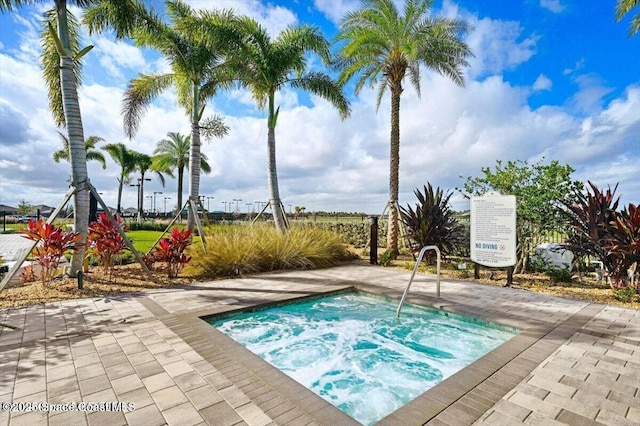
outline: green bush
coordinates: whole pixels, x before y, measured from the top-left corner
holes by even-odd
[[[624,303],[640,302],[640,294],[635,288],[631,287],[623,288],[613,290],[615,299],[620,301]]]
[[[131,231],[158,231],[163,232],[167,227],[168,223],[154,222],[147,222],[137,223],[136,221],[127,222],[128,230]]]
[[[539,258],[529,262],[529,270],[536,272],[540,272],[545,274],[551,278],[555,282],[569,283],[573,282],[573,276],[568,267],[559,268],[554,266],[548,262],[543,259]]]
[[[209,228],[205,232],[207,244],[207,252],[199,245],[192,246],[189,253],[193,257],[184,272],[205,277],[234,276],[251,273],[280,270],[322,268],[335,265],[342,261],[353,259],[355,256],[347,250],[340,237],[335,233],[317,229],[293,228],[283,235],[279,234],[273,227],[255,225],[251,227],[222,225]]]

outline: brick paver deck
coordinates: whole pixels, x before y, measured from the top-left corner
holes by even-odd
[[[76,300],[0,311],[0,321],[20,327],[18,331],[0,327],[0,402],[12,403],[19,411],[0,410],[0,425],[88,425],[200,425],[349,425],[358,423],[207,324],[201,317],[255,305],[353,287],[399,299],[410,273],[369,266],[350,265],[326,270],[272,274],[106,298]],[[513,289],[463,282],[443,281],[441,299],[434,298],[434,278],[419,276],[413,284],[408,302],[475,316],[522,329],[520,334],[379,422],[388,425],[447,424],[451,425],[542,424],[608,424],[613,425],[640,424],[640,311],[565,299]],[[62,410],[67,403],[101,403],[118,401],[135,410],[105,411],[24,411],[42,401]]]

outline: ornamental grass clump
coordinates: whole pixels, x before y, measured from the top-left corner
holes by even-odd
[[[334,233],[317,229],[291,229],[282,235],[270,226],[217,226],[208,229],[206,234],[207,246],[206,252],[200,247],[191,247],[192,262],[186,267],[190,274],[209,277],[235,276],[252,273],[281,270],[323,268],[335,265],[342,261],[353,259],[354,255],[349,252],[340,237]]]
[[[66,232],[59,228],[40,219],[36,221],[29,220],[27,228],[19,230],[23,237],[36,242],[37,244],[32,253],[34,257],[30,259],[40,267],[40,276],[43,286],[46,287],[53,279],[65,253],[70,250],[75,250],[80,247],[80,235],[72,231]],[[33,267],[28,270],[34,273]],[[29,278],[33,277],[32,273]]]

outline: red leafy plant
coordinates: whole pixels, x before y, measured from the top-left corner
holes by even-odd
[[[90,223],[88,229],[89,232],[88,237],[91,252],[100,259],[100,266],[107,275],[109,281],[111,281],[113,273],[114,256],[126,249],[126,242],[118,230],[115,223],[110,220],[106,213],[100,213],[97,218],[97,221]],[[121,221],[120,217],[115,218],[119,225]]]
[[[640,208],[631,202],[626,208],[619,213],[615,214],[613,219],[607,228],[608,232],[604,240],[604,247],[615,260],[614,265],[613,276],[618,278],[619,282],[624,281],[625,277],[629,281],[629,285],[638,290],[638,282],[635,281],[635,274],[637,267],[640,262]]]
[[[65,231],[40,219],[36,221],[29,220],[27,228],[19,230],[23,237],[38,243],[32,252],[33,257],[32,261],[40,266],[40,276],[43,286],[47,286],[54,277],[64,255],[69,250],[76,250],[80,245],[81,236],[77,233],[70,231]]]
[[[157,262],[167,262],[168,278],[176,278],[186,264],[190,262],[191,258],[185,254],[185,250],[188,248],[192,241],[190,230],[181,230],[174,228],[169,237],[160,240],[153,254],[153,259]]]
[[[572,233],[564,243],[564,247],[579,256],[588,255],[594,257],[603,263],[609,285],[614,289],[634,285],[633,274],[640,260],[640,210],[632,203],[621,212],[617,211],[620,197],[615,196],[616,187],[602,191],[592,182],[588,182],[592,190],[585,193],[574,192],[574,200],[564,203],[569,220],[572,226]]]

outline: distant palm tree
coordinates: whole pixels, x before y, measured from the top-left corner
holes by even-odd
[[[183,183],[184,169],[189,167],[190,136],[183,136],[179,133],[175,132],[167,132],[167,138],[158,142],[154,151],[153,161],[157,169],[173,173],[173,169],[177,169],[178,186],[177,189],[177,203],[178,209],[182,209],[183,205],[182,203]],[[211,168],[207,161],[207,156],[201,152],[200,169],[207,174],[211,172]]]
[[[104,155],[95,148],[97,144],[104,141],[103,138],[96,136],[89,136],[85,141],[86,161],[94,160],[99,162],[102,166],[103,170],[106,169],[106,163]],[[60,132],[57,132],[59,135],[63,144],[63,148],[54,152],[53,155],[53,160],[58,164],[61,160],[70,161],[70,156],[69,141],[66,135]]]
[[[144,10],[144,4],[139,0],[53,0],[54,8],[47,13],[44,19],[42,64],[44,80],[47,86],[51,112],[57,125],[66,127],[68,134],[72,184],[76,185],[74,200],[74,228],[81,236],[81,245],[73,252],[70,273],[73,277],[83,266],[89,217],[89,192],[85,184],[87,177],[86,153],[84,147],[85,140],[77,90],[81,73],[81,57],[90,50],[91,46],[81,49],[79,43],[79,26],[73,15],[68,11],[67,4],[84,7],[90,4],[99,4],[110,12],[102,16],[102,22],[109,21],[115,30],[116,37],[122,38],[134,27],[140,26],[144,22],[138,22],[139,11]],[[0,12],[11,11],[24,5],[39,4],[51,4],[48,0],[0,0]]]
[[[249,88],[259,109],[267,108],[268,112],[267,124],[268,128],[267,142],[268,154],[268,183],[271,209],[278,232],[284,233],[286,226],[279,193],[276,162],[276,147],[275,132],[279,111],[275,104],[275,93],[288,85],[295,89],[307,91],[327,100],[337,108],[342,118],[346,118],[350,112],[349,103],[343,93],[341,86],[332,80],[330,76],[321,72],[307,70],[308,53],[317,54],[326,64],[331,61],[330,45],[317,28],[305,25],[285,29],[274,40],[270,37],[266,29],[253,19],[242,17],[233,22],[231,34],[236,30],[237,39],[229,45],[230,62],[234,67],[234,78],[244,87]],[[214,24],[201,27],[199,34],[213,46],[222,31]]]
[[[618,22],[628,13],[634,8],[638,7],[640,0],[618,0],[616,8],[616,21]],[[630,29],[629,27],[628,33],[629,37],[636,35],[640,30],[640,11],[636,10],[636,14],[631,18]]]
[[[207,100],[215,95],[220,88],[229,87],[232,83],[220,48],[208,46],[196,41],[189,25],[185,25],[184,21],[195,17],[193,10],[182,1],[169,1],[165,4],[171,27],[161,22],[156,24],[153,28],[141,29],[133,35],[138,45],[157,49],[168,62],[172,72],[164,74],[141,74],[130,81],[123,100],[124,123],[125,133],[132,138],[138,128],[142,113],[159,93],[172,86],[177,90],[179,104],[189,113],[191,124],[189,198],[195,202],[199,202],[201,143],[201,132],[206,138],[221,137],[227,134],[229,129],[219,116],[203,118]],[[224,13],[216,14],[216,20],[223,21],[228,18]],[[194,218],[189,214],[188,228],[193,230]]]
[[[122,214],[121,205],[122,192],[124,184],[128,184],[130,181],[130,175],[136,168],[136,153],[130,150],[122,143],[113,143],[103,146],[101,149],[105,150],[110,156],[121,168],[120,174],[117,180],[119,184],[117,202],[117,213]]]
[[[402,82],[406,76],[420,95],[420,65],[424,66],[450,78],[455,83],[462,86],[464,82],[461,67],[468,66],[467,59],[472,53],[466,44],[458,38],[470,29],[465,22],[446,18],[435,18],[427,16],[433,0],[405,0],[404,13],[400,14],[393,0],[364,0],[360,10],[347,14],[341,23],[337,41],[345,43],[339,48],[337,64],[341,72],[339,81],[344,84],[354,76],[358,76],[355,89],[357,95],[367,82],[372,86],[377,85],[377,104],[378,108],[387,89],[391,92],[390,178],[389,189],[389,210],[390,214],[387,241],[387,248],[394,257],[398,255],[398,224],[399,162],[400,136],[400,100],[403,89]]]
[[[165,179],[162,173],[167,171],[158,168],[157,164],[154,163],[151,156],[131,150],[130,151],[134,157],[135,169],[140,172],[140,179],[138,191],[138,222],[142,221],[143,212],[144,190],[145,174],[149,171],[155,172],[163,187],[165,186]]]

